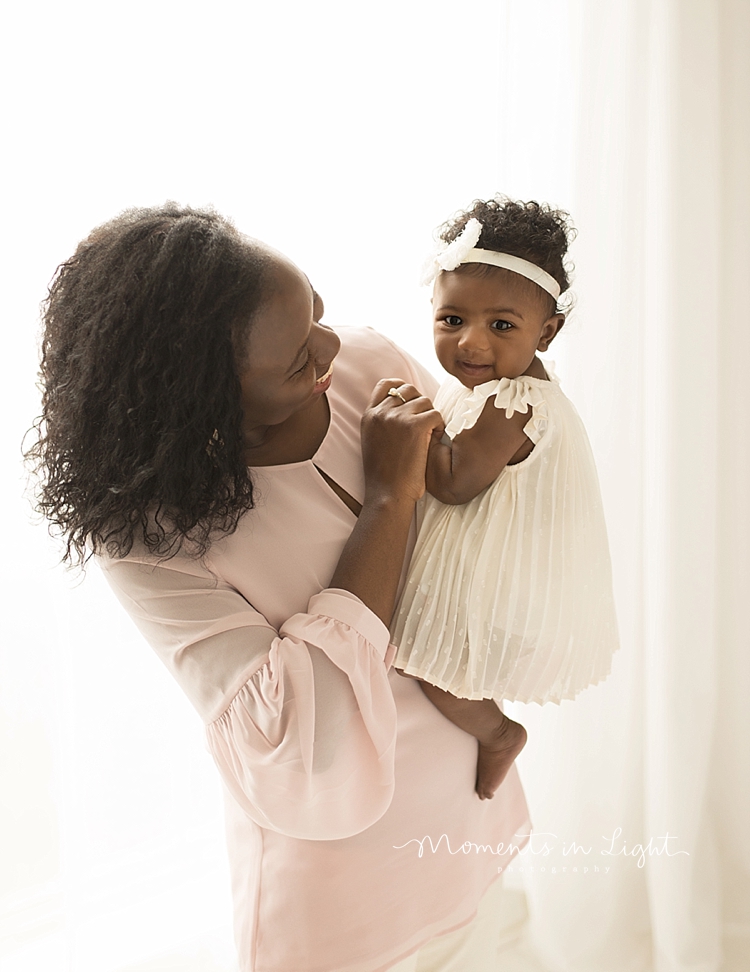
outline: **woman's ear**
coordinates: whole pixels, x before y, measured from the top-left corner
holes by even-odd
[[[536,349],[543,352],[546,351],[554,338],[565,323],[565,316],[562,314],[555,314],[544,323],[538,344]]]

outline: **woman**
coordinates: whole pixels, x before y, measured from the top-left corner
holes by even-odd
[[[94,231],[58,273],[47,300],[42,368],[44,401],[38,441],[31,451],[43,471],[39,505],[65,536],[69,560],[95,554],[117,595],[206,722],[209,745],[225,785],[237,941],[242,972],[376,972],[390,968],[481,969],[473,950],[487,953],[487,929],[472,919],[485,892],[530,828],[515,768],[491,801],[479,801],[474,790],[476,741],[439,715],[414,682],[389,671],[388,626],[410,544],[415,504],[422,492],[429,437],[442,434],[442,419],[419,389],[432,392],[435,381],[392,343],[368,329],[334,332],[322,324],[323,304],[304,274],[281,255],[239,233],[217,214],[170,206],[128,212]]]

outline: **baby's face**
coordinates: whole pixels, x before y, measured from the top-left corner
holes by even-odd
[[[496,379],[517,377],[527,372],[533,361],[537,350],[545,351],[564,321],[562,315],[549,316],[550,299],[536,284],[511,271],[490,266],[467,265],[450,272],[442,271],[435,281],[433,300],[434,338],[437,356],[443,368],[469,388]]]

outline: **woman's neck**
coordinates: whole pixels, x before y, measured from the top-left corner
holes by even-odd
[[[248,466],[286,465],[311,459],[319,449],[326,435],[330,422],[330,411],[326,395],[320,395],[309,408],[294,414],[282,424],[255,430],[259,435],[260,439],[257,445],[245,447],[245,458]]]

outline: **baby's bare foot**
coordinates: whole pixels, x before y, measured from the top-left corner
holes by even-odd
[[[502,782],[517,756],[525,746],[528,734],[522,725],[504,717],[502,723],[494,730],[492,740],[486,740],[486,745],[480,742],[478,756],[476,791],[481,799],[491,799]]]

